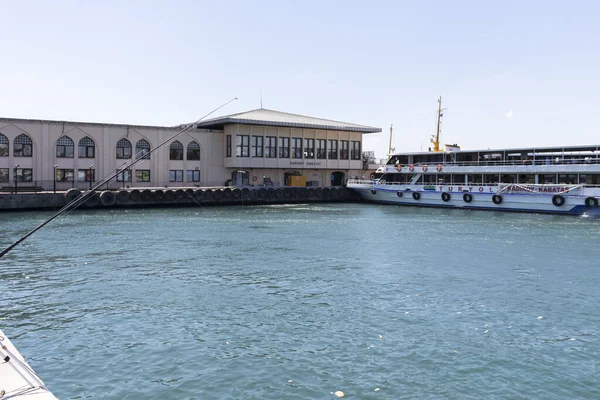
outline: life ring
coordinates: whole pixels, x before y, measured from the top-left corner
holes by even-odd
[[[441,164],[438,164],[436,167],[437,172],[441,172],[443,167],[442,166]]]
[[[451,199],[451,195],[449,193],[445,192],[444,191],[441,195],[441,199],[445,202],[447,202]]]
[[[492,196],[492,200],[494,204],[498,205],[502,203],[503,199],[501,195],[495,194]]]
[[[422,171],[425,172],[428,170],[428,166],[427,165],[423,165],[422,167]]]
[[[255,176],[253,176],[252,179],[253,182],[257,181],[258,178]]]
[[[399,164],[397,166],[396,164],[396,169],[399,173],[401,171],[402,167],[403,166]]]
[[[397,195],[398,197],[402,197],[403,195],[403,193],[399,191],[398,190]]]
[[[413,191],[412,196],[414,200],[419,200],[421,196],[420,193],[416,192],[414,192]]]
[[[409,167],[409,171],[412,172],[414,171],[414,165],[411,164]]]
[[[552,199],[552,203],[556,206],[559,207],[564,205],[565,203],[565,198],[561,195],[554,195]]]
[[[593,208],[598,207],[598,199],[594,197],[588,197],[585,199],[585,203],[586,207]]]
[[[370,174],[370,178],[371,180],[375,179],[375,174],[371,173],[373,174]]]
[[[463,197],[464,202],[469,203],[472,201],[472,195],[468,193],[465,193],[464,192]]]

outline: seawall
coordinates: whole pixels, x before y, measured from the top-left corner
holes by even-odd
[[[82,207],[87,208],[136,207],[165,207],[258,204],[277,204],[315,202],[337,202],[358,201],[357,193],[344,187],[317,187],[313,188],[301,187],[254,188],[226,188],[154,188],[111,190],[98,191],[85,202]],[[0,193],[0,211],[48,209],[60,209],[69,202],[86,192],[76,189],[71,189],[65,192],[11,193]]]

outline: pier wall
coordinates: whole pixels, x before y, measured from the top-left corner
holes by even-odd
[[[358,197],[355,191],[342,187],[323,187],[307,188],[287,187],[250,189],[227,188],[149,189],[130,189],[97,191],[80,207],[85,208],[140,207],[163,207],[225,205],[276,204],[315,202],[340,202],[357,201]],[[65,192],[15,193],[0,193],[0,211],[32,210],[41,209],[60,209],[69,202],[86,193],[75,188]]]

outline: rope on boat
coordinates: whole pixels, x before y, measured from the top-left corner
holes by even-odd
[[[104,177],[81,195],[70,202],[48,219],[35,228],[24,235],[5,249],[0,252],[0,259],[15,247],[37,231],[56,218],[63,214],[71,211],[79,207],[95,194],[98,189],[115,178],[124,171],[130,168],[156,151],[178,136],[188,131],[190,128],[195,126],[204,119],[237,99],[236,97],[223,104],[202,117],[193,123],[186,126],[181,130],[165,140],[153,149],[144,154],[144,149],[134,155],[132,159],[122,164],[120,168],[116,172],[110,173]]]

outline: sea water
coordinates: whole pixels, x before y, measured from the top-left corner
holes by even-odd
[[[64,399],[334,399],[343,392],[347,399],[600,399],[600,221],[589,218],[357,204],[302,205],[76,211],[54,221],[0,259],[0,326],[57,397]],[[27,212],[0,214],[0,247],[4,248],[52,214]]]

